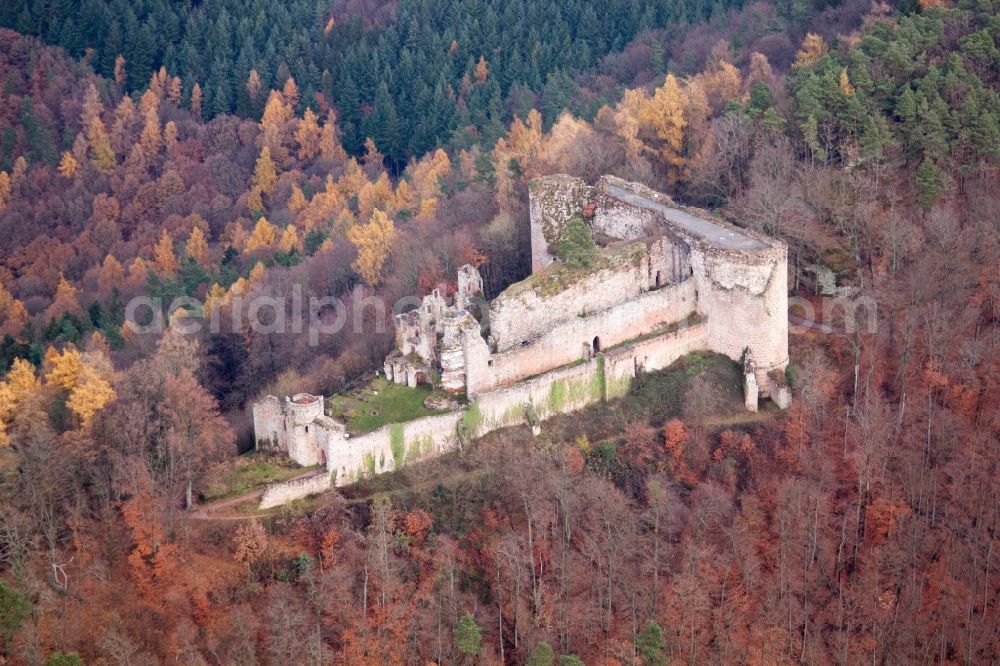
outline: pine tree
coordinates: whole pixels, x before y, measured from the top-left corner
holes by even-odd
[[[325,158],[340,161],[344,160],[347,156],[345,151],[338,138],[335,117],[332,111],[330,112],[321,130],[320,144],[319,145],[321,155]]]
[[[666,645],[661,628],[654,620],[650,619],[643,630],[636,636],[635,641],[636,650],[642,660],[643,666],[665,666],[668,660],[664,653]]]
[[[124,55],[118,54],[115,59],[114,64],[114,71],[113,75],[115,83],[119,88],[124,88],[127,80]]]
[[[211,313],[216,308],[220,307],[226,303],[228,299],[226,290],[222,286],[214,282],[206,294],[203,304],[203,308],[206,313]]]
[[[897,144],[884,116],[880,114],[872,114],[867,120],[859,142],[863,153],[866,157],[877,162],[884,159],[886,148]]]
[[[253,231],[246,241],[244,248],[244,252],[249,253],[274,245],[277,238],[277,229],[266,218],[262,216],[258,220]]]
[[[16,590],[5,582],[0,581],[0,634],[7,645],[14,635],[31,615],[32,607],[28,600]]]
[[[261,133],[261,142],[263,146],[267,147],[274,156],[280,162],[284,161],[286,154],[285,148],[287,127],[293,117],[292,107],[279,92],[271,90],[260,121]]]
[[[471,614],[466,612],[460,619],[454,630],[454,637],[456,648],[464,655],[472,656],[479,655],[481,651],[481,633],[479,628]]]
[[[486,83],[489,72],[489,68],[484,56],[481,55],[475,67],[474,74],[476,81],[480,84]]]
[[[180,78],[175,76],[170,81],[167,90],[167,99],[175,106],[179,106],[180,104],[183,86]]]
[[[944,191],[945,174],[930,158],[925,158],[915,173],[915,180],[919,191],[918,198],[919,205],[926,210],[931,208]]]
[[[21,301],[15,298],[0,281],[0,336],[5,335],[15,336],[20,334],[25,326],[28,322],[28,315],[25,307]]]
[[[684,162],[683,155],[685,131],[687,124],[687,110],[689,98],[675,77],[671,74],[666,77],[664,84],[657,89],[652,99],[642,107],[639,118],[642,123],[652,128],[656,135],[662,142],[659,152],[668,167],[668,177],[673,181],[678,177],[677,168],[682,166]]]
[[[596,247],[590,227],[579,218],[575,217],[568,222],[563,230],[556,249],[559,257],[567,264],[573,266],[590,266],[593,262],[596,252]]]
[[[163,144],[168,153],[172,151],[177,142],[178,137],[176,124],[171,120],[164,125],[163,132]]]
[[[162,136],[159,118],[155,105],[145,112],[144,126],[140,138],[140,145],[146,158],[149,159],[157,155],[162,144]]]
[[[294,212],[302,211],[308,204],[308,203],[302,190],[298,185],[293,185],[292,192],[287,203],[287,207]]]
[[[61,353],[50,347],[46,354],[46,363],[49,368],[45,376],[46,384],[58,386],[64,390],[70,391],[76,386],[78,378],[83,369],[82,357],[75,347],[68,346]]]
[[[322,132],[317,122],[317,115],[308,107],[307,107],[295,133],[295,138],[298,145],[298,155],[301,160],[309,160],[316,156],[320,151],[320,145]]]
[[[796,54],[796,58],[792,68],[797,69],[808,69],[814,67],[819,61],[829,50],[828,46],[820,35],[813,33],[807,33],[803,41],[801,49]]]
[[[525,664],[525,666],[553,666],[554,654],[553,648],[546,642],[542,641],[534,649]]]
[[[113,289],[120,286],[125,278],[124,269],[120,262],[112,255],[108,254],[103,261],[100,272],[98,275],[98,286],[102,292],[109,293]]]
[[[261,283],[266,274],[266,268],[263,262],[258,261],[251,270],[247,279],[248,284],[252,287]]]
[[[94,415],[117,398],[117,394],[111,384],[94,368],[90,364],[85,364],[80,372],[67,400],[67,407],[77,415],[83,428],[88,428]]]
[[[82,312],[78,299],[78,291],[60,272],[60,279],[52,302],[46,310],[46,317],[50,319],[60,318],[65,314],[78,314]]]
[[[14,415],[14,411],[18,404],[39,388],[39,384],[35,374],[35,368],[26,360],[18,358],[13,361],[12,366],[4,381],[0,383],[0,446],[6,446],[9,442],[9,438],[6,432],[6,424],[10,422]]]
[[[195,83],[192,89],[190,101],[190,109],[193,115],[198,118],[202,117],[203,94],[202,89],[199,83],[195,82]]]
[[[84,661],[77,652],[55,652],[44,662],[43,666],[85,666]]]
[[[252,102],[256,102],[260,93],[262,86],[262,81],[256,69],[251,69],[246,84],[246,89],[248,96]]]
[[[283,86],[281,95],[287,103],[291,111],[294,112],[300,101],[300,95],[298,87],[294,78],[292,77],[287,77]]]
[[[11,179],[7,171],[0,171],[0,210],[3,210],[7,205],[10,199],[12,187]]]
[[[851,82],[846,68],[842,68],[839,75],[838,84],[841,91],[848,97],[854,95],[855,89]]]
[[[263,211],[264,206],[261,191],[258,187],[252,187],[247,195],[247,208],[250,212],[255,213]]]
[[[294,251],[301,251],[301,243],[295,225],[289,224],[284,230],[278,245],[282,251],[288,254]]]

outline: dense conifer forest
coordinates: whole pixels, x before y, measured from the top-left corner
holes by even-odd
[[[345,149],[359,155],[366,137],[373,138],[394,168],[446,142],[467,143],[483,136],[492,143],[500,136],[513,111],[528,112],[536,92],[548,98],[546,111],[556,115],[576,93],[571,75],[589,69],[608,53],[619,51],[642,31],[703,21],[740,4],[697,0],[638,0],[490,3],[483,0],[408,0],[386,7],[371,2],[330,7],[326,0],[236,2],[224,0],[193,4],[160,1],[43,3],[21,0],[0,7],[0,25],[63,47],[73,56],[91,58],[96,73],[119,80],[129,91],[143,88],[150,73],[162,66],[182,79],[188,100],[195,82],[201,86],[205,116],[231,113],[257,118],[264,107],[264,92],[294,76],[304,104],[335,105],[341,114]],[[124,66],[116,71],[117,57],[124,56]],[[253,75],[257,92],[247,85]]]

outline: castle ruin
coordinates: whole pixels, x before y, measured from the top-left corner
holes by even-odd
[[[748,388],[785,406],[788,398],[783,372],[787,362],[787,288],[786,247],[780,242],[730,225],[703,212],[678,207],[668,197],[640,185],[605,175],[594,188],[575,177],[556,175],[532,181],[530,196],[532,276],[508,289],[483,308],[481,277],[471,265],[459,269],[457,294],[451,307],[437,290],[424,298],[420,308],[396,317],[397,349],[385,361],[386,377],[414,387],[439,373],[443,389],[466,394],[470,398],[593,355],[611,347],[676,326],[693,315],[707,321],[705,347],[745,364],[753,379]],[[601,245],[592,266],[571,268],[557,262],[554,250],[567,223],[574,217],[584,220]],[[757,394],[747,401],[756,410]]]
[[[604,175],[593,187],[571,176],[557,175],[534,179],[529,186],[532,275],[485,302],[482,278],[469,264],[458,270],[457,291],[451,303],[437,290],[424,297],[419,308],[396,316],[396,348],[384,361],[386,378],[413,387],[426,382],[466,400],[475,412],[474,434],[526,421],[528,412],[542,418],[624,393],[636,374],[665,367],[684,354],[698,350],[716,351],[742,364],[746,407],[755,412],[760,397],[770,398],[783,409],[791,402],[784,374],[788,359],[787,290],[787,247],[779,241],[730,224],[706,212],[677,205],[669,197],[639,184]],[[303,465],[325,463],[340,485],[363,473],[399,468],[416,449],[415,458],[457,446],[456,427],[469,416],[454,411],[348,439],[343,425],[323,414],[323,399],[301,393],[282,402],[272,395],[253,406],[257,445],[281,450]],[[557,258],[563,232],[575,217],[585,222],[598,246],[589,265],[571,265]]]

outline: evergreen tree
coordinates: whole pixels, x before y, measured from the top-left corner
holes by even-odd
[[[546,642],[543,641],[538,644],[532,652],[529,658],[524,666],[553,666],[554,654],[553,648]]]
[[[945,174],[931,159],[925,158],[915,173],[915,179],[918,189],[918,202],[923,209],[930,209],[944,191]]]
[[[481,633],[479,628],[471,614],[466,612],[460,619],[454,630],[454,637],[456,648],[464,655],[472,656],[479,655],[481,651]]]
[[[0,634],[7,642],[16,633],[23,623],[31,615],[31,606],[24,596],[5,582],[0,581]]]
[[[592,265],[596,252],[596,247],[590,227],[579,218],[573,218],[566,225],[562,232],[561,237],[557,245],[557,254],[568,266],[588,266]]]
[[[664,666],[668,661],[664,651],[666,646],[661,627],[651,618],[644,628],[635,638],[636,649],[642,661],[643,666]]]

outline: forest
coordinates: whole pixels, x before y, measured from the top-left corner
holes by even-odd
[[[11,0],[0,10],[0,267],[0,664],[451,664],[990,663],[1000,659],[1000,543],[1000,1],[690,3],[685,1],[537,2],[314,0],[193,3]],[[875,306],[873,326],[851,328],[840,317],[790,337],[791,409],[739,416],[729,365],[702,354],[636,381],[628,396],[540,424],[495,432],[456,453],[264,515],[206,519],[198,507],[220,493],[215,485],[254,457],[249,404],[266,394],[337,393],[378,367],[393,345],[392,306],[403,298],[453,290],[456,267],[479,265],[489,297],[529,274],[527,191],[531,178],[554,173],[636,180],[788,244],[791,295],[818,303],[822,274]],[[256,331],[233,316],[248,296],[286,297],[296,289],[306,297],[335,296],[362,314],[362,325],[310,339],[309,331]],[[224,314],[219,331],[140,333],[126,322],[126,307],[135,297],[158,298],[167,324],[216,309]]]
[[[344,147],[353,155],[361,155],[365,138],[373,138],[395,173],[411,158],[445,144],[462,146],[483,137],[492,144],[515,112],[526,113],[542,98],[542,109],[555,116],[577,92],[571,75],[591,68],[603,55],[619,51],[640,32],[702,20],[739,4],[681,0],[624,2],[508,2],[499,7],[481,0],[405,0],[393,8],[374,2],[340,3],[331,8],[325,0],[298,0],[288,3],[260,0],[249,4],[223,0],[194,4],[161,1],[44,3],[21,0],[0,7],[0,25],[60,45],[72,55],[92,60],[95,71],[131,91],[143,89],[150,73],[162,67],[182,78],[184,102],[198,95],[207,118],[227,112],[258,119],[268,91],[293,76],[302,93],[300,104],[311,104],[322,112],[335,105],[341,117]],[[602,90],[590,104],[593,111],[602,103]],[[664,70],[662,52],[654,68]]]

